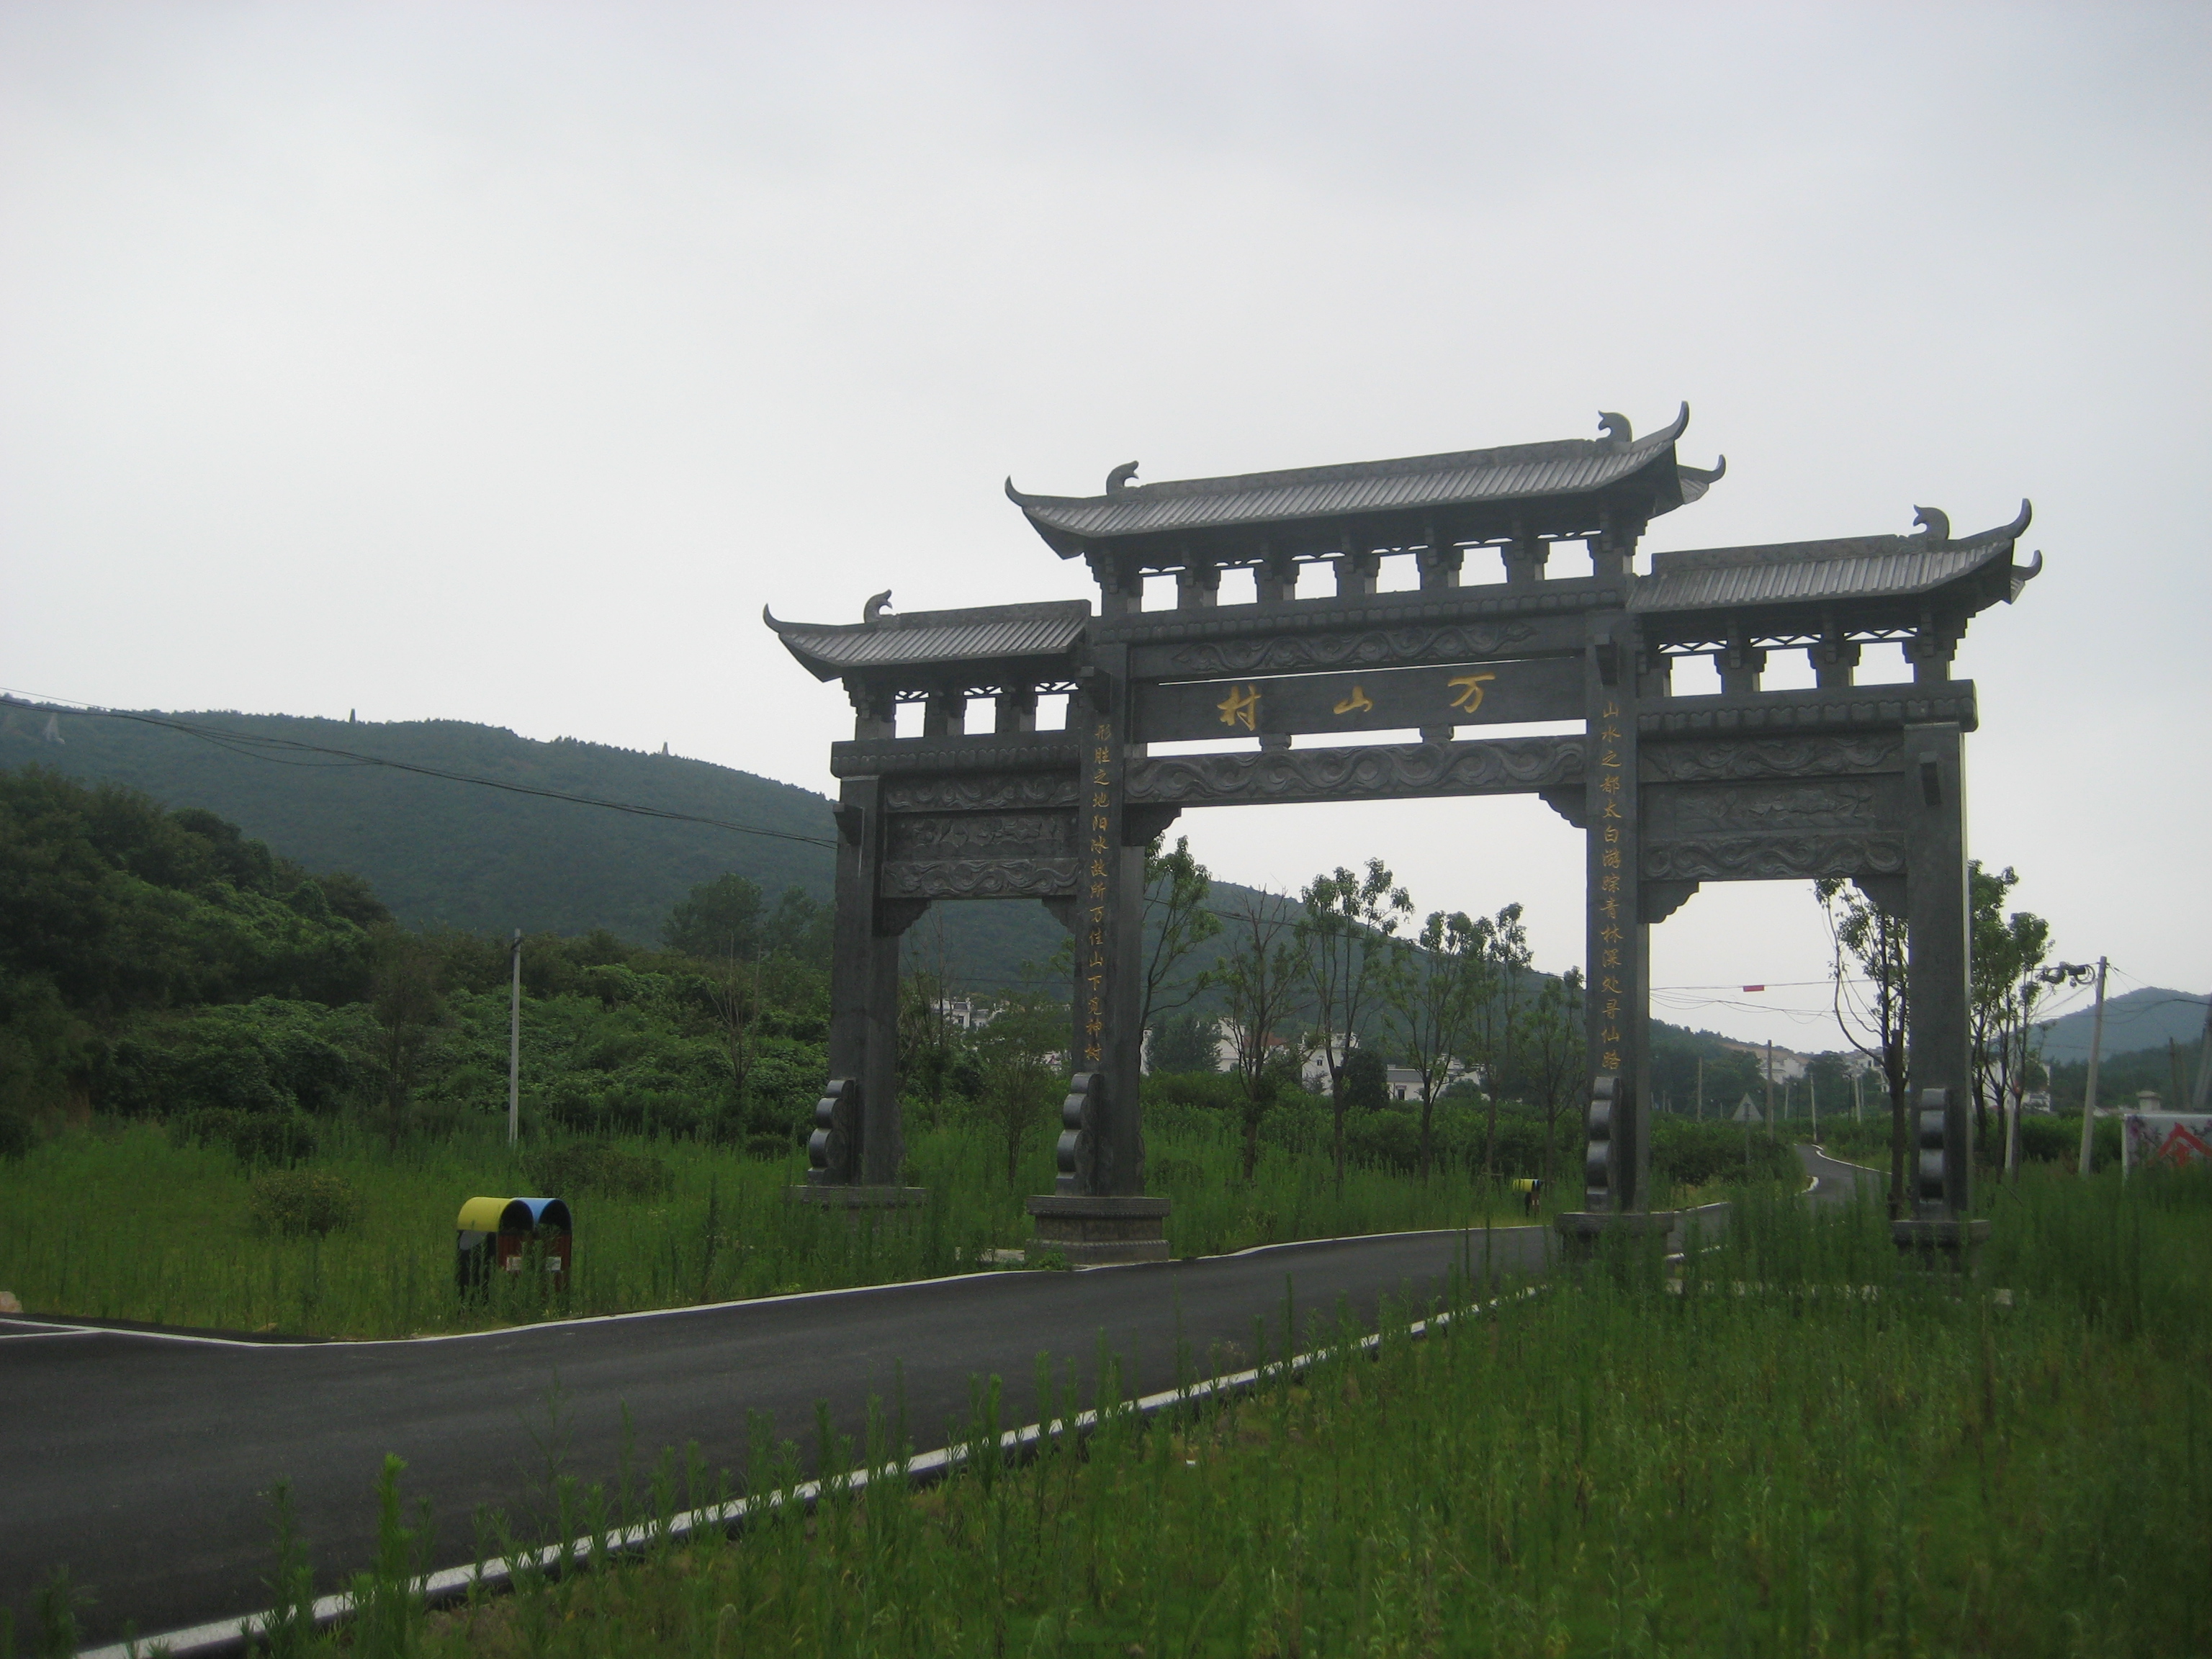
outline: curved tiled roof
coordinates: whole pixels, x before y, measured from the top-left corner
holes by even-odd
[[[857,671],[971,660],[1000,661],[1063,655],[1079,637],[1091,614],[1089,600],[1080,600],[884,615],[857,624],[809,624],[780,621],[763,607],[763,619],[802,665],[823,681]]]
[[[2014,544],[2033,514],[2025,501],[2019,516],[2008,525],[1954,541],[1935,532],[1943,526],[1939,514],[1929,533],[1915,536],[1882,536],[1656,554],[1650,574],[1637,580],[1631,607],[1639,612],[1666,612],[1835,599],[1874,599],[1917,595],[1948,585],[2002,560],[2011,580],[2004,597],[2012,598],[2040,566],[2015,574],[2009,564]]]
[[[1067,557],[1083,544],[1144,536],[1274,526],[1346,515],[1429,511],[1597,493],[1654,468],[1671,476],[1654,479],[1655,510],[1663,511],[1700,496],[1724,471],[1678,466],[1672,448],[1688,422],[1686,404],[1672,424],[1642,439],[1573,440],[1369,462],[1139,485],[1122,483],[1134,466],[1115,468],[1104,495],[1086,499],[1027,495],[1007,480],[1006,492],[1048,543]],[[1607,416],[1608,428],[1627,429],[1618,416]]]

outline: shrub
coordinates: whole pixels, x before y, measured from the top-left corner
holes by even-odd
[[[301,1112],[284,1112],[267,1115],[246,1115],[230,1134],[229,1144],[235,1157],[245,1164],[290,1166],[313,1156],[318,1142],[312,1121]]]
[[[319,1237],[352,1224],[361,1213],[361,1199],[353,1187],[341,1177],[325,1171],[299,1170],[268,1170],[254,1177],[250,1191],[249,1211],[256,1223],[265,1231],[285,1235],[311,1234]]]
[[[1685,1186],[1701,1186],[1713,1180],[1803,1182],[1803,1170],[1789,1142],[1765,1130],[1754,1128],[1749,1137],[1749,1152],[1747,1158],[1747,1139],[1741,1125],[1722,1121],[1689,1121],[1664,1115],[1652,1118],[1652,1166],[1656,1173]]]
[[[173,1115],[167,1121],[167,1131],[173,1145],[222,1147],[230,1151],[242,1164],[290,1165],[313,1156],[318,1143],[312,1121],[298,1111],[253,1113],[227,1108],[203,1108]]]
[[[654,1197],[667,1192],[672,1176],[659,1159],[603,1144],[574,1146],[525,1154],[523,1167],[540,1196],[565,1198],[586,1193],[614,1197]]]
[[[11,1161],[21,1158],[27,1154],[33,1142],[33,1127],[27,1118],[16,1112],[0,1107],[0,1161]]]

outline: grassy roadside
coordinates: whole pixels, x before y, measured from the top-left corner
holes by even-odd
[[[250,1216],[250,1173],[225,1150],[173,1144],[156,1126],[106,1122],[43,1143],[0,1177],[0,1282],[31,1311],[244,1330],[363,1338],[397,1336],[568,1315],[602,1314],[975,1271],[992,1250],[1019,1248],[1030,1232],[1021,1197],[1053,1188],[1048,1152],[1033,1147],[1013,1188],[1003,1181],[1003,1157],[977,1129],[948,1127],[916,1134],[909,1149],[913,1176],[930,1194],[919,1212],[848,1218],[787,1202],[786,1188],[804,1177],[802,1159],[762,1159],[696,1140],[620,1139],[617,1146],[662,1164],[666,1189],[652,1196],[576,1195],[579,1231],[574,1285],[558,1299],[508,1283],[491,1304],[461,1304],[453,1289],[453,1218],[463,1199],[532,1189],[504,1145],[489,1134],[404,1143],[396,1150],[342,1124],[329,1127],[311,1167],[342,1177],[362,1198],[360,1219],[325,1238],[270,1236]],[[1271,1146],[1264,1152],[1256,1182],[1243,1182],[1234,1133],[1193,1114],[1153,1134],[1154,1188],[1173,1200],[1169,1242],[1176,1255],[1202,1255],[1302,1238],[1480,1224],[1489,1205],[1484,1185],[1462,1171],[1422,1182],[1385,1170],[1353,1169],[1339,1193],[1326,1156]],[[1497,1211],[1500,1224],[1525,1218],[1510,1194]]]
[[[1342,1358],[1234,1403],[1141,1422],[1114,1418],[1085,1443],[1049,1439],[1034,1462],[1011,1469],[989,1458],[926,1490],[884,1479],[861,1496],[834,1486],[817,1510],[769,1513],[733,1540],[665,1541],[641,1560],[523,1581],[517,1593],[433,1616],[406,1596],[404,1505],[389,1492],[384,1568],[359,1582],[371,1610],[351,1632],[289,1644],[382,1656],[1205,1654],[2179,1654],[2212,1645],[2212,1314],[2200,1291],[2212,1261],[2212,1183],[2193,1176],[2081,1183],[2037,1172],[1996,1201],[1996,1240],[1970,1280],[1900,1263],[1873,1207],[1815,1212],[1777,1192],[1744,1195],[1727,1241],[1669,1287],[1651,1261],[1599,1264],[1533,1299],[1416,1344],[1396,1325],[1373,1359]],[[1066,1379],[1039,1376],[1034,1409],[979,1378],[976,1434],[1056,1412]],[[609,1494],[557,1486],[542,1500],[573,1516],[618,1515]],[[795,1449],[757,1444],[752,1476],[764,1488],[790,1478]],[[647,1520],[681,1501],[665,1479],[629,1516]],[[865,1458],[879,1468],[896,1451],[879,1437]]]

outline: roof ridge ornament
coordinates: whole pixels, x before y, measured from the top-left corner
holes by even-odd
[[[889,605],[892,596],[892,590],[884,590],[868,599],[864,605],[862,619],[864,626],[873,627],[883,625],[884,611]]]
[[[1951,538],[1950,524],[1948,514],[1940,508],[1916,506],[1914,523],[1922,527],[1928,545],[1934,547],[1948,545]]]
[[[1632,428],[1627,417],[1616,412],[1599,411],[1598,425],[1605,436],[1598,441],[1612,447],[1624,447],[1632,441]]]
[[[1132,483],[1139,469],[1139,462],[1133,460],[1116,466],[1110,471],[1106,479],[1104,493],[1109,496],[1121,494],[1132,486]]]

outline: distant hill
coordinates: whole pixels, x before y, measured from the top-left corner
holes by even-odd
[[[279,761],[173,730],[107,716],[0,702],[0,769],[42,764],[85,781],[125,783],[171,806],[205,806],[312,870],[349,869],[366,878],[403,922],[497,933],[516,927],[574,935],[603,927],[626,939],[656,944],[667,911],[695,886],[734,870],[774,896],[793,885],[826,903],[833,884],[830,847],[661,820],[301,753]],[[164,716],[216,732],[283,738],[523,786],[589,795],[827,841],[836,833],[824,795],[714,763],[568,739],[533,741],[501,728],[456,720],[363,724],[277,715],[198,713]],[[1051,953],[1066,935],[1037,903],[969,903],[942,906],[945,961],[956,977],[992,983]],[[934,915],[911,936],[934,959],[939,948]]]
[[[2107,1056],[2155,1048],[2162,1051],[2169,1038],[2184,1049],[2191,1049],[2203,1036],[2206,997],[2160,988],[2144,988],[2106,999],[2103,1052]],[[2087,1002],[2053,1022],[2042,1052],[2053,1063],[2087,1061],[2092,1038],[2094,1009]]]

